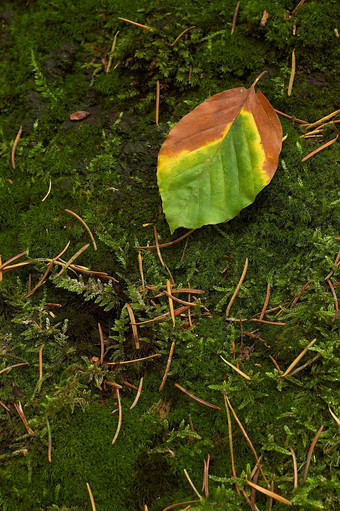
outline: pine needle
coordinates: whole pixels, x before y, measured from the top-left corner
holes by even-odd
[[[202,499],[202,497],[199,493],[192,481],[186,469],[184,469],[184,473],[190,485],[195,493],[199,498],[200,499]]]
[[[197,27],[195,26],[191,26],[187,28],[180,33],[173,42],[174,43],[165,43],[169,46],[174,46],[179,39],[187,32]]]
[[[333,284],[329,278],[328,277],[327,282],[331,290],[334,300],[335,313],[333,317],[332,318],[332,322],[333,322],[338,318],[339,312],[339,305],[338,300]]]
[[[235,480],[237,477],[235,468],[234,455],[233,447],[232,430],[231,419],[229,409],[227,402],[226,395],[224,394],[225,409],[226,409],[228,425],[228,430],[229,444],[231,459],[232,473]],[[237,483],[235,483],[236,489],[239,496],[240,496],[240,491],[238,487]]]
[[[288,368],[280,377],[284,378],[285,376],[289,375],[289,374],[292,370],[298,363],[301,359],[307,352],[310,347],[313,346],[316,341],[316,338],[315,338],[305,347],[296,359],[292,362]]]
[[[202,501],[200,500],[191,500],[193,501],[188,501],[174,504],[166,507],[166,508],[163,509],[163,511],[171,511],[171,510],[181,506],[189,505],[199,503]]]
[[[122,420],[122,409],[120,395],[119,389],[117,387],[116,391],[117,395],[118,405],[119,414],[118,423],[117,427],[116,432],[112,441],[112,445],[114,444],[119,434],[121,428]]]
[[[270,293],[271,287],[269,282],[267,285],[267,288],[266,295],[264,303],[259,319],[262,321],[267,308],[270,296]]]
[[[65,210],[66,212],[72,215],[81,222],[82,225],[84,226],[88,233],[90,237],[95,251],[97,250],[97,248],[95,240],[89,228],[83,219],[78,215],[70,210],[66,209]]]
[[[291,447],[290,449],[292,456],[293,465],[294,475],[294,485],[293,487],[294,489],[297,488],[298,484],[298,472],[296,456],[294,451]]]
[[[157,358],[163,356],[160,354],[155,354],[148,356],[132,360],[126,361],[108,362],[107,365],[111,365],[115,366],[116,365],[124,365],[128,364],[142,361],[153,358]]]
[[[102,324],[98,323],[98,327],[100,339],[100,344],[101,348],[100,355],[100,365],[104,364],[103,363],[104,355],[104,341],[103,334],[102,330],[101,325]]]
[[[54,278],[55,279],[61,275],[66,269],[70,267],[75,259],[89,247],[89,243],[85,245],[74,254],[65,264],[60,271]]]
[[[329,405],[328,404],[328,408],[330,413],[336,422],[337,422],[338,426],[340,426],[340,420],[331,409]]]
[[[313,440],[309,450],[308,452],[304,474],[302,482],[303,485],[306,481],[308,472],[311,460],[312,455],[317,441],[322,431],[324,426],[322,425],[317,432]]]
[[[313,123],[308,123],[303,127],[306,128],[311,129],[320,125],[324,123],[336,115],[340,113],[340,109],[338,109],[330,114],[318,120]]]
[[[288,88],[288,93],[287,91],[288,96],[291,96],[293,86],[295,75],[296,62],[295,59],[295,49],[293,49],[292,54],[292,58],[291,73]]]
[[[233,19],[231,31],[231,34],[232,36],[235,30],[237,18],[238,13],[240,5],[240,1],[238,1],[235,9]]]
[[[4,368],[0,370],[0,374],[1,374],[8,371],[13,368],[27,365],[30,363],[27,362],[22,362],[24,363],[20,363],[9,366]]]
[[[120,20],[121,20],[136,26],[150,31],[153,32],[153,29],[145,25],[120,17],[116,18]]]
[[[38,394],[40,393],[41,389],[43,373],[42,358],[42,353],[44,346],[44,344],[40,346],[39,353],[39,379],[38,388],[37,390]]]
[[[13,169],[15,170],[16,166],[15,165],[15,154],[18,142],[20,138],[22,131],[23,128],[22,125],[21,125],[14,141],[11,154],[11,161]]]
[[[156,111],[155,118],[156,124],[158,127],[159,123],[159,111],[160,93],[160,84],[159,80],[157,80],[156,87]]]
[[[142,391],[143,381],[143,377],[141,377],[140,382],[139,384],[137,393],[135,399],[130,407],[130,410],[134,408],[136,405],[140,397]]]
[[[248,485],[262,493],[287,505],[292,505],[292,503],[288,500],[272,491],[264,488],[250,481],[247,478],[245,479]]]
[[[300,161],[303,162],[304,162],[310,158],[324,149],[328,147],[337,141],[339,135],[338,134],[335,138],[330,141],[329,141],[313,151],[306,156]]]
[[[230,309],[241,287],[247,271],[248,265],[248,258],[246,258],[244,268],[241,277],[232,297],[227,307],[226,311],[226,315],[227,319],[229,317]]]
[[[141,277],[143,292],[145,289],[145,283],[143,269],[142,257],[140,252],[138,252],[138,259],[139,269]]]
[[[252,380],[251,379],[250,377],[235,366],[223,358],[221,354],[220,357],[229,367],[230,367],[243,377],[248,380]]]
[[[44,202],[49,195],[51,191],[52,182],[50,177],[49,182],[49,186],[48,191],[47,193],[41,201]]]
[[[92,511],[96,511],[96,508],[94,500],[91,489],[88,483],[86,481],[87,488],[89,495],[91,503],[92,509]]]
[[[139,339],[138,334],[138,332],[135,320],[134,314],[130,305],[131,304],[126,303],[126,305],[130,319],[132,328],[133,336],[135,343],[135,345],[136,349],[140,349]]]
[[[203,404],[208,407],[218,410],[221,408],[213,404],[207,402],[196,396],[190,392],[183,388],[183,387],[176,383],[175,386],[180,390],[193,399],[202,404]]]
[[[170,314],[172,319],[173,325],[174,328],[176,324],[176,323],[175,319],[173,301],[171,291],[171,285],[170,280],[167,280],[167,292],[169,303]]]
[[[171,246],[180,242],[186,238],[196,230],[194,229],[192,229],[185,234],[179,238],[171,242],[169,242],[162,244],[158,244],[158,247],[161,248],[165,248]],[[146,249],[157,249],[157,245],[152,245],[154,246],[134,246],[135,249],[143,250]]]
[[[48,420],[48,418],[46,418],[47,427],[48,435],[48,461],[51,462],[52,462],[51,454],[52,450],[52,440],[50,424]]]
[[[25,427],[29,435],[34,435],[34,431],[32,430],[28,424],[27,420],[24,414],[20,400],[19,403],[14,403],[14,406]]]
[[[173,341],[171,346],[170,349],[169,355],[166,368],[161,384],[159,388],[159,392],[161,392],[164,387],[166,381],[169,373],[173,355],[175,346],[175,341]]]

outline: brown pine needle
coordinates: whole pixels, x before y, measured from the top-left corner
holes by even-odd
[[[173,241],[162,244],[158,244],[159,249],[160,248],[163,248],[171,246],[180,242],[191,234],[196,230],[194,229],[192,229],[185,234],[179,238]],[[141,250],[148,249],[157,249],[157,245],[152,245],[154,246],[136,246],[133,248]]]
[[[283,322],[277,322],[264,320],[253,318],[251,318],[252,323],[253,322],[256,322],[266,324],[278,326],[283,326],[287,323]]]
[[[169,373],[173,355],[175,346],[175,341],[173,341],[171,346],[170,349],[169,355],[166,368],[161,384],[159,388],[159,392],[161,392],[164,387],[166,381]]]
[[[202,404],[203,404],[208,407],[218,410],[221,408],[213,404],[207,402],[196,396],[190,392],[183,388],[183,387],[176,383],[175,386],[180,390],[193,399]]]
[[[178,303],[191,307],[196,307],[197,303],[190,302],[182,300],[172,295],[174,294],[171,294],[176,291],[172,289],[172,293],[165,291],[161,294],[166,296],[170,299]],[[200,307],[205,307],[202,305],[200,305]]]
[[[143,377],[141,377],[136,396],[133,402],[130,407],[130,410],[134,408],[136,405],[140,397],[142,391],[143,381]]]
[[[204,480],[203,482],[204,486],[205,498],[208,499],[209,495],[209,489],[208,485],[209,481],[209,472],[210,458],[210,454],[208,454],[208,457],[206,462],[205,463]]]
[[[1,370],[0,369],[0,374],[1,374],[10,370],[13,368],[21,366],[27,365],[30,363],[26,362],[22,362],[24,363],[20,363],[16,364],[6,367]]]
[[[226,315],[227,319],[229,317],[230,309],[241,287],[247,271],[248,265],[248,258],[246,258],[244,268],[241,277],[232,297],[227,307],[226,311]]]
[[[155,354],[148,356],[132,360],[126,361],[108,362],[107,365],[111,365],[115,366],[116,365],[124,365],[128,364],[142,361],[153,358],[157,358],[163,356],[160,354]]]
[[[300,0],[300,1],[296,7],[294,9],[291,14],[293,15],[291,16],[295,16],[297,13],[300,7],[304,4],[306,0]]]
[[[49,195],[51,191],[52,182],[51,181],[51,177],[49,180],[49,186],[47,194],[46,194],[42,200],[42,202],[46,200],[46,199]]]
[[[20,258],[27,255],[27,252],[25,251],[15,256],[8,260],[4,263],[0,264],[0,270],[4,269],[5,268],[11,264],[11,263]]]
[[[122,409],[120,395],[119,389],[118,388],[116,389],[118,404],[119,416],[118,423],[117,427],[116,432],[112,441],[112,445],[114,444],[119,434],[122,422]]]
[[[245,479],[248,485],[262,493],[266,495],[287,505],[292,505],[292,503],[288,500],[272,491],[264,488],[250,481],[247,478]]]
[[[182,263],[187,247],[189,239],[189,237],[187,237],[185,243],[182,254],[180,261],[180,263]]]
[[[88,483],[86,481],[87,488],[89,495],[91,503],[92,509],[92,511],[96,511],[96,508],[94,500],[91,489]]]
[[[223,358],[221,354],[220,357],[229,367],[230,367],[243,377],[248,380],[251,380],[251,378],[235,366]]]
[[[232,413],[242,432],[255,457],[258,466],[260,471],[263,478],[269,487],[269,485],[268,480],[265,475],[263,471],[261,466],[259,457],[258,457],[251,441],[244,428],[242,424],[238,418],[226,394],[225,393],[225,397],[228,405]]]
[[[340,420],[331,409],[329,405],[328,404],[328,408],[330,413],[336,422],[337,422],[338,426],[340,426]]]
[[[138,252],[138,259],[139,269],[141,277],[143,292],[145,289],[145,282],[143,270],[142,257],[140,252]]]
[[[54,278],[55,279],[61,275],[67,268],[71,267],[72,264],[74,260],[90,246],[89,242],[88,244],[85,245],[74,254],[65,264],[60,271]]]
[[[27,420],[24,414],[20,400],[19,403],[14,403],[14,406],[24,425],[29,435],[34,435],[34,431],[32,430],[28,424]]]
[[[321,356],[321,354],[319,352],[316,356],[311,359],[310,359],[304,364],[298,368],[293,371],[289,373],[289,376],[292,376],[299,372],[311,364],[315,361],[319,359]]]
[[[66,209],[65,210],[66,212],[72,215],[81,222],[82,225],[84,226],[88,233],[90,237],[95,251],[97,250],[96,242],[95,241],[91,231],[83,219],[78,215],[70,210]]]
[[[98,327],[100,339],[100,344],[101,348],[100,355],[100,365],[104,364],[103,363],[104,355],[104,341],[103,334],[102,330],[101,325],[102,324],[98,323]]]
[[[227,402],[226,395],[224,394],[225,409],[226,409],[228,425],[228,430],[229,444],[231,459],[232,473],[234,478],[236,479],[237,477],[235,468],[234,455],[233,447],[232,430],[231,419],[229,409]],[[237,483],[235,483],[237,492],[240,497],[240,491],[238,487]]]
[[[302,480],[302,484],[304,484],[306,481],[309,468],[311,460],[312,455],[317,441],[322,431],[324,426],[322,425],[317,432],[312,442],[308,452],[305,469],[304,471],[304,475]]]
[[[269,357],[271,359],[275,366],[278,371],[279,374],[281,374],[281,370],[278,364],[274,358],[274,356],[273,358],[270,354]]]
[[[171,510],[181,506],[189,505],[199,503],[202,501],[200,500],[191,500],[193,501],[188,501],[174,504],[166,507],[166,508],[163,509],[163,511],[171,511]]]
[[[295,49],[293,49],[292,54],[292,58],[291,73],[289,81],[288,90],[287,94],[289,95],[287,96],[291,96],[293,86],[295,75],[296,64],[295,57]]]
[[[134,324],[138,326],[151,323],[165,319],[169,317],[170,313],[168,312],[167,312],[155,318],[141,322],[138,322]],[[189,309],[189,306],[185,306],[175,309],[174,312],[175,316],[177,316],[185,312]]]
[[[184,469],[184,473],[190,485],[195,493],[199,498],[200,499],[202,499],[202,497],[199,493],[192,481],[186,469]]]
[[[154,234],[156,246],[157,254],[160,261],[163,267],[165,267],[165,264],[160,251],[160,246],[159,246],[157,230],[155,226],[154,227]]]
[[[174,46],[179,39],[187,32],[197,27],[195,26],[190,26],[181,32],[172,43],[165,43],[169,46]]]
[[[113,387],[117,389],[122,389],[122,386],[114,382],[108,381],[110,380],[105,380],[105,385],[108,385]],[[137,386],[136,389],[138,390]]]
[[[10,412],[10,409],[1,401],[0,400],[0,405],[9,412]]]
[[[306,283],[299,291],[295,296],[292,301],[290,305],[290,308],[293,308],[303,293],[309,286],[311,282],[312,281],[307,281]]]
[[[46,419],[48,435],[48,461],[51,462],[52,462],[52,456],[51,458],[52,450],[52,439],[50,425],[47,417]]]
[[[173,325],[174,328],[176,324],[176,322],[174,313],[174,309],[172,296],[172,292],[170,280],[167,280],[167,293],[169,304],[170,314],[172,319]]]
[[[298,363],[301,359],[307,352],[310,347],[313,346],[316,341],[316,338],[315,338],[308,344],[290,365],[286,371],[281,375],[279,376],[283,378],[287,376]]]
[[[12,168],[14,169],[16,168],[15,163],[15,154],[18,142],[20,138],[22,131],[23,128],[22,125],[21,125],[14,141],[13,148],[12,146],[11,158]]]
[[[131,24],[139,27],[150,31],[153,32],[153,29],[145,25],[120,17],[116,18],[123,21],[124,21]]]
[[[0,283],[3,279],[3,274],[1,270],[0,271]],[[0,269],[2,265],[2,260],[1,255],[0,253]]]
[[[298,484],[298,472],[296,456],[294,451],[291,447],[290,449],[292,456],[293,465],[294,475],[294,485],[293,487],[294,489],[297,488]]]
[[[159,123],[159,111],[160,93],[160,84],[159,80],[157,80],[156,87],[156,111],[155,118],[156,124],[158,127]]]
[[[329,141],[313,151],[306,156],[300,161],[303,162],[304,162],[310,158],[324,149],[328,147],[337,141],[339,135],[338,134],[335,138],[330,141]]]
[[[307,123],[305,127],[309,129],[311,129],[324,123],[336,115],[340,113],[340,109],[337,110],[326,116],[313,123]]]
[[[39,380],[37,392],[40,393],[42,384],[43,371],[42,360],[42,352],[44,347],[44,343],[40,348],[39,351]]]
[[[238,1],[235,9],[233,19],[231,31],[231,35],[233,35],[236,25],[237,17],[240,5],[240,1]]]
[[[339,312],[339,305],[338,300],[333,284],[329,278],[328,277],[327,281],[332,293],[334,300],[335,313],[333,317],[332,318],[332,322],[333,322],[338,318]]]
[[[131,304],[126,303],[126,305],[130,319],[132,328],[133,336],[135,343],[136,349],[140,349],[139,339],[138,334],[138,332],[135,320],[134,314],[130,305]]]
[[[267,308],[270,296],[270,292],[271,288],[270,283],[268,283],[267,288],[266,295],[264,303],[259,319],[262,321]]]

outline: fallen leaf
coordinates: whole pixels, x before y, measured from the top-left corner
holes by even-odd
[[[90,113],[86,111],[78,111],[73,113],[69,115],[70,120],[74,121],[78,121],[82,120],[86,118],[90,115]]]

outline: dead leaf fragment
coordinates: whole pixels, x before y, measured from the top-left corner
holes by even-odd
[[[73,113],[69,115],[69,117],[71,121],[78,121],[86,119],[90,114],[89,112],[85,111],[78,111]]]
[[[265,26],[268,19],[268,12],[265,10],[264,10],[260,24],[260,25],[264,27]]]

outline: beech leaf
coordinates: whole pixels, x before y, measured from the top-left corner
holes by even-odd
[[[244,208],[252,203],[257,195],[271,180],[277,168],[282,142],[282,130],[280,122],[273,108],[260,90],[255,93],[253,86],[248,89],[241,87],[230,89],[210,97],[181,119],[171,131],[162,146],[158,156],[157,180],[163,204],[163,209],[172,233],[177,227],[196,228],[209,224],[215,224],[232,219]]]

